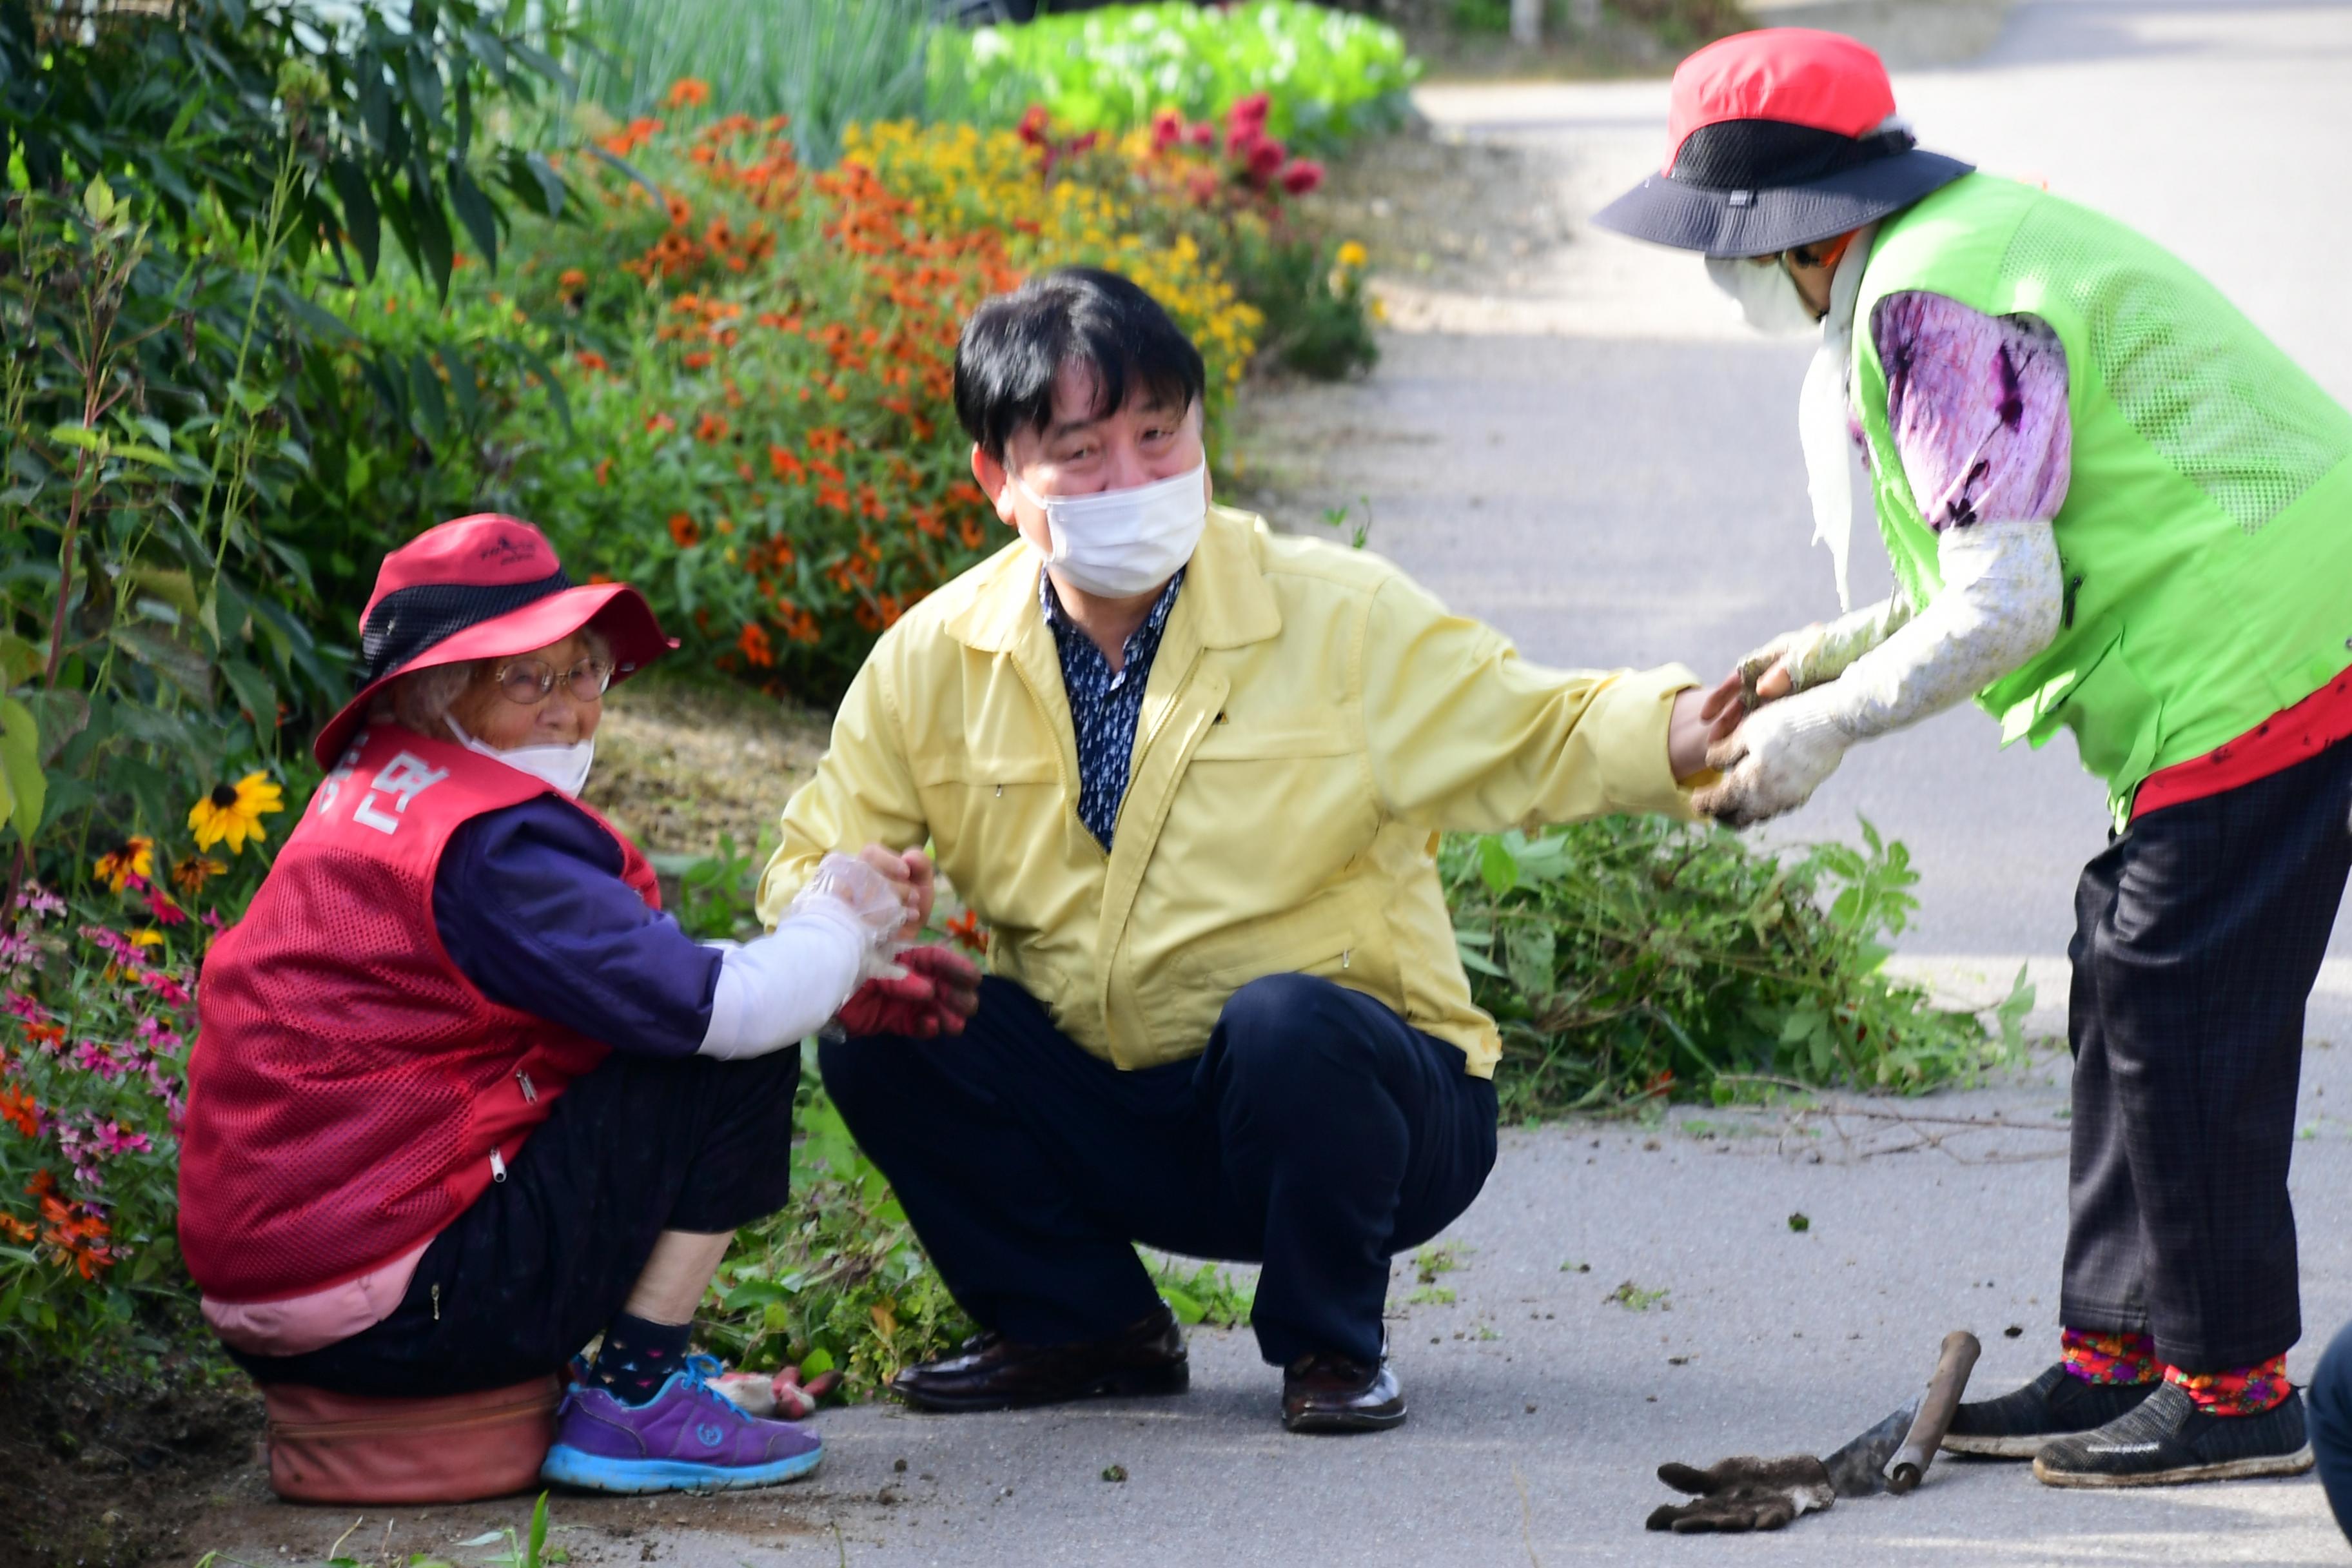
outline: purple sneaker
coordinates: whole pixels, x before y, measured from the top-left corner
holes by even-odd
[[[559,1410],[556,1441],[545,1458],[541,1474],[547,1481],[598,1491],[625,1493],[745,1489],[774,1484],[810,1474],[823,1459],[823,1446],[818,1436],[791,1423],[751,1416],[709,1384],[721,1368],[713,1357],[692,1354],[684,1368],[671,1374],[653,1399],[641,1405],[628,1405],[604,1390],[574,1383]]]

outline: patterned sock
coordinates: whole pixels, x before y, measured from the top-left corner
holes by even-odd
[[[645,1405],[654,1397],[671,1373],[682,1365],[688,1347],[691,1324],[661,1324],[621,1312],[608,1327],[588,1376],[588,1384],[604,1388],[628,1405]]]
[[[2281,1353],[2252,1366],[2209,1373],[2190,1373],[2168,1365],[2164,1379],[2181,1387],[2200,1410],[2213,1416],[2239,1416],[2259,1415],[2281,1404],[2293,1389],[2286,1376],[2284,1354]]]
[[[2138,1384],[2155,1381],[2160,1373],[2152,1337],[2141,1331],[2092,1332],[2069,1328],[2062,1331],[2063,1361],[2069,1374],[2094,1384]]]

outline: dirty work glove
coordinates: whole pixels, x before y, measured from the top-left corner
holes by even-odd
[[[1801,806],[1836,767],[1853,740],[1843,723],[1833,685],[1784,698],[1751,711],[1730,736],[1708,748],[1707,764],[1726,776],[1692,795],[1692,805],[1698,813],[1738,828],[1757,824]]]
[[[851,1038],[885,1035],[921,1038],[960,1034],[977,1004],[978,969],[950,948],[932,946],[902,950],[897,956],[900,976],[867,979],[840,1009],[837,1021]]]
[[[1804,1512],[1828,1509],[1834,1500],[1834,1490],[1824,1462],[1810,1455],[1773,1459],[1747,1457],[1727,1458],[1704,1470],[1678,1463],[1661,1464],[1656,1473],[1663,1483],[1696,1498],[1687,1504],[1661,1504],[1646,1520],[1646,1529],[1684,1533],[1779,1530]]]

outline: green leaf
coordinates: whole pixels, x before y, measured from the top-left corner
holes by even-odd
[[[79,424],[60,424],[51,427],[47,434],[50,440],[65,446],[95,452],[104,452],[108,441],[103,433]]]
[[[410,358],[410,383],[415,411],[427,437],[436,443],[444,438],[447,431],[447,410],[444,391],[431,358],[425,352],[420,350]]]
[[[497,268],[499,247],[498,217],[496,207],[463,165],[452,163],[448,184],[451,205],[480,252],[486,268],[494,274]]]
[[[1206,1310],[1199,1301],[1177,1286],[1163,1280],[1159,1283],[1159,1292],[1179,1321],[1187,1325],[1197,1325],[1206,1317]]]
[[[38,730],[35,718],[24,703],[13,698],[0,697],[0,777],[5,777],[10,800],[5,814],[24,841],[30,843],[40,826],[47,782],[40,764]]]
[[[1494,896],[1500,897],[1509,892],[1518,884],[1518,865],[1508,848],[1499,837],[1489,835],[1480,837],[1477,848],[1479,872],[1482,879]]]
[[[365,279],[373,282],[377,273],[381,246],[381,226],[378,206],[365,173],[355,160],[347,156],[334,159],[328,173],[341,205],[342,227],[359,254]]]
[[[800,1363],[803,1384],[812,1380],[824,1373],[834,1369],[835,1363],[832,1353],[821,1347],[812,1349]]]

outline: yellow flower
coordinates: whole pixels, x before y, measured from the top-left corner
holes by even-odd
[[[192,807],[187,820],[200,851],[226,839],[232,853],[239,853],[248,838],[257,845],[268,837],[260,816],[283,811],[281,787],[257,770],[240,779],[235,785],[221,784]]]
[[[1338,266],[1343,268],[1360,269],[1368,264],[1369,255],[1364,246],[1353,239],[1341,243],[1337,251],[1335,258]]]
[[[129,932],[129,939],[134,946],[144,947],[161,946],[164,940],[163,933],[154,928],[142,928]]]
[[[153,840],[143,837],[132,837],[118,848],[100,858],[95,863],[93,876],[107,882],[112,891],[120,893],[133,876],[143,879],[152,875]]]

